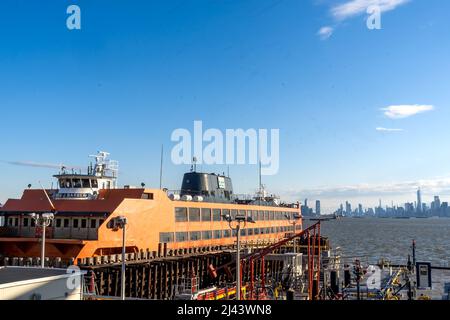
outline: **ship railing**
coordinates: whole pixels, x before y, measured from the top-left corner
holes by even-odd
[[[199,278],[197,277],[192,277],[190,278],[184,278],[180,279],[178,284],[174,286],[174,291],[177,295],[188,294],[194,294],[198,292],[199,290]]]
[[[253,194],[253,196],[249,194],[234,194],[233,197],[235,200],[240,201],[255,201],[255,197]]]
[[[247,203],[251,203],[255,205],[268,206],[274,206],[273,199],[279,199],[274,196],[270,196],[265,198],[259,198],[254,195],[248,194],[231,194],[230,199],[224,198],[217,198],[210,194],[206,194],[200,191],[182,190],[166,190],[165,191],[168,197],[173,199],[174,197],[180,199],[181,199],[182,195],[189,195],[193,197],[202,197],[205,201],[206,199],[210,202],[220,202],[224,201],[228,202]],[[299,207],[298,203],[288,203],[282,202],[276,205],[277,207],[288,208],[297,208]]]
[[[187,194],[195,196],[209,196],[203,193],[198,191],[184,190],[178,189],[180,190],[166,190],[166,192],[168,196],[173,195],[182,195]]]
[[[192,196],[210,197],[213,195],[203,192],[199,191],[185,190],[166,190],[166,192],[168,196],[173,195],[183,195],[188,194]],[[246,201],[255,201],[259,200],[254,196],[256,195],[246,194],[235,194],[231,195],[231,200]],[[261,201],[265,201],[263,198]]]

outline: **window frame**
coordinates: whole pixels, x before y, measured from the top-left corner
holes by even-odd
[[[175,242],[185,242],[189,241],[189,232],[176,232],[175,237]],[[183,237],[179,237],[181,236],[183,235]]]
[[[201,211],[201,222],[212,222],[212,210],[209,208],[202,208]],[[207,216],[210,218],[207,219],[203,219]],[[207,213],[207,215],[206,214],[204,213]]]
[[[201,222],[201,212],[200,208],[189,208],[188,211],[188,216],[189,222]],[[192,217],[195,217],[195,219],[192,219]],[[195,211],[195,216],[194,214]]]
[[[174,241],[174,233],[172,232],[160,232],[159,238],[159,242],[162,243],[173,243]],[[169,241],[164,241],[165,238],[169,239],[167,240]]]
[[[222,220],[222,210],[220,209],[212,209],[212,221],[215,222],[221,222]],[[218,211],[219,215],[217,216],[216,214]]]
[[[208,231],[202,231],[202,236],[201,234],[202,240],[212,240],[213,238],[213,234],[211,230],[206,230]]]
[[[175,218],[175,222],[178,223],[183,222],[187,222],[189,221],[189,217],[188,208],[186,207],[176,207],[174,210]],[[181,211],[185,211],[184,212],[183,216],[181,216]]]
[[[189,232],[189,240],[192,241],[200,241],[202,240],[201,237],[202,236],[201,231],[191,231],[193,232]],[[199,236],[195,239],[194,240],[193,235],[197,235]]]

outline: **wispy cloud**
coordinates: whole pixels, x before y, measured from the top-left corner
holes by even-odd
[[[395,105],[380,109],[385,112],[384,113],[385,116],[391,119],[401,119],[406,118],[422,113],[434,110],[434,106],[430,105]]]
[[[319,37],[323,40],[325,40],[329,38],[333,34],[334,30],[334,28],[327,26],[326,27],[322,27],[317,33]]]
[[[399,6],[409,2],[409,0],[352,0],[345,3],[334,6],[331,10],[331,12],[334,18],[341,21],[362,14],[366,13],[367,9],[372,6],[378,6],[381,12],[385,12],[394,10]]]
[[[395,128],[390,128],[378,127],[377,126],[376,131],[383,132],[401,132],[405,131],[403,129]]]
[[[58,169],[62,169],[60,168],[64,167],[67,169],[72,169],[77,170],[81,169],[81,167],[69,166],[62,164],[42,163],[35,162],[31,161],[0,161],[0,162],[5,163],[10,165],[21,166],[30,167],[41,168]]]
[[[394,10],[398,7],[407,3],[412,0],[346,0],[348,1],[332,6],[330,10],[330,14],[335,21],[335,25],[333,27],[327,26],[322,27],[317,34],[322,40],[328,39],[334,32],[339,23],[351,18],[364,14],[366,14],[368,9],[374,6],[378,7],[380,12],[382,13]]]

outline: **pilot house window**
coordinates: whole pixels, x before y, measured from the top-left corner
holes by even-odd
[[[82,183],[83,188],[90,188],[90,183],[89,179],[84,179],[83,178]]]
[[[73,179],[73,188],[81,188],[82,186],[82,184],[81,179]]]

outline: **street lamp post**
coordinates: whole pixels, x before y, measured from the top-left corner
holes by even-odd
[[[256,223],[251,217],[248,217],[244,214],[237,214],[234,220],[230,214],[228,214],[223,216],[224,220],[228,222],[231,230],[236,232],[237,249],[236,256],[236,277],[237,281],[236,290],[236,300],[241,301],[241,295],[242,291],[241,286],[241,248],[240,239],[242,227],[241,229],[241,223],[244,224],[243,228],[245,229],[247,223]],[[236,222],[236,225],[233,229],[233,222]]]
[[[296,232],[296,226],[298,221],[302,218],[300,214],[296,213],[291,217],[291,215],[286,214],[285,216],[288,221],[293,225],[294,229],[294,235]],[[297,252],[296,244],[296,240],[294,240],[294,254],[298,253]]]
[[[117,227],[122,230],[122,256],[121,287],[121,298],[122,300],[126,300],[126,292],[125,288],[126,284],[126,232],[127,218],[122,216],[121,216],[117,218]]]
[[[125,288],[126,282],[126,227],[128,223],[127,218],[123,216],[118,216],[110,221],[107,225],[107,228],[117,232],[121,229],[122,229],[122,255],[121,278],[121,300],[126,300],[126,292]]]
[[[236,297],[239,302],[241,299],[241,250],[240,239],[241,221],[238,220],[238,223],[236,228],[237,236],[237,241],[236,268],[236,272],[237,284],[236,288],[237,292]],[[244,230],[245,228],[245,223],[244,225]]]
[[[29,214],[34,221],[36,226],[42,228],[41,252],[41,268],[45,268],[45,252],[46,232],[46,228],[49,227],[54,219],[54,214],[52,213],[44,213],[40,215],[35,213],[31,213],[33,214]]]

